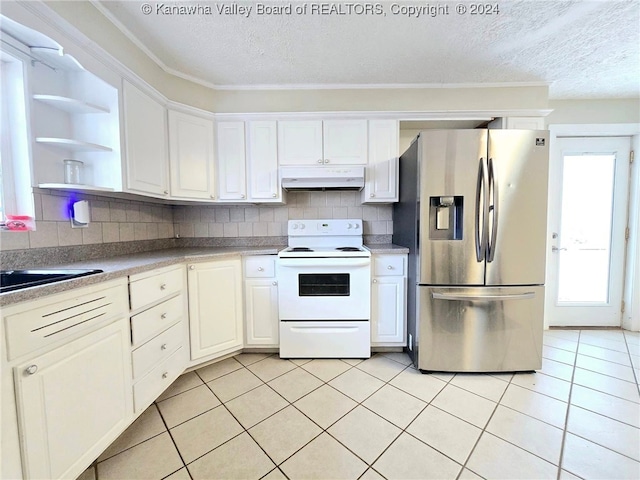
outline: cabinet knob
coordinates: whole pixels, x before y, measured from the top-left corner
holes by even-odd
[[[163,320],[167,318],[167,313],[162,313],[161,315],[161,319],[163,319]]]
[[[29,365],[24,371],[30,375],[31,375],[35,374],[38,370],[38,366],[36,365]]]
[[[272,196],[273,198],[277,198],[277,194],[275,193],[273,193]]]
[[[262,267],[258,267],[258,271],[262,272],[263,270],[264,272],[264,268]]]
[[[195,265],[190,265],[189,268],[189,270],[195,270]]]
[[[165,379],[168,377],[168,372],[165,372],[162,374],[162,378]]]
[[[215,195],[210,195],[211,200],[212,199],[215,199],[216,198]]]
[[[278,285],[277,281],[273,281],[272,284],[273,286],[277,286]]]
[[[329,159],[325,159],[324,162],[326,164],[330,163],[330,160]]]
[[[324,162],[322,161],[324,160],[320,159],[316,162],[321,164]]]
[[[393,266],[389,265],[387,267],[388,270],[392,270],[393,268]]]
[[[375,194],[371,193],[370,196],[370,198],[374,198],[375,196]]]
[[[377,279],[373,279],[372,282],[374,283],[378,283],[378,280]]]
[[[169,192],[168,190],[164,190],[164,192],[163,192],[166,196],[167,194],[168,196]]]
[[[166,350],[167,348],[167,344],[165,343],[163,344],[162,344],[160,348],[162,349],[160,350]]]
[[[239,197],[243,199],[247,196],[243,194]]]
[[[166,290],[166,284],[161,284],[160,287],[161,290]]]

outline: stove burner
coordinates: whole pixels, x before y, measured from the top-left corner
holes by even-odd
[[[335,250],[346,252],[360,252],[361,250],[360,248],[356,247],[339,247]]]
[[[313,250],[307,247],[294,247],[292,248],[291,248],[287,251],[294,252],[313,252]]]

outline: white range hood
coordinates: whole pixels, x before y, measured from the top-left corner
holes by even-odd
[[[334,166],[286,167],[280,167],[280,171],[282,188],[289,191],[302,190],[361,190],[364,186],[364,166]]]

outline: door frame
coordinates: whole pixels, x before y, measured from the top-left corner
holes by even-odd
[[[625,311],[621,317],[621,327],[628,330],[640,331],[640,294],[634,286],[640,286],[640,242],[638,238],[640,234],[640,162],[636,156],[630,174],[630,184],[628,212],[628,226],[630,230],[629,240],[626,245],[625,264],[624,268],[625,274],[623,289],[623,299],[625,303]],[[627,136],[631,137],[631,149],[637,153],[640,151],[640,123],[621,123],[619,124],[552,124],[548,126],[550,133],[550,162],[555,158],[559,158],[558,145],[557,139],[563,137],[600,137]],[[549,175],[549,208],[552,208],[551,199],[551,192],[559,187],[558,183],[560,179],[555,173],[552,162],[550,164]],[[549,239],[546,257],[546,266],[550,264],[552,257],[550,245],[553,230],[552,219],[548,215],[547,228],[547,239]],[[544,328],[549,329],[548,315],[550,306],[554,300],[551,295],[547,293],[545,302]],[[546,284],[549,284],[550,268],[546,268]]]

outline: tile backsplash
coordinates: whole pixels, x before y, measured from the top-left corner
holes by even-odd
[[[362,218],[365,237],[372,243],[384,243],[390,240],[393,228],[392,215],[393,205],[360,205],[360,192],[342,191],[318,192],[292,192],[288,194],[286,205],[269,206],[265,205],[200,205],[178,206],[161,205],[137,200],[127,200],[49,190],[39,190],[34,195],[36,215],[36,230],[31,232],[0,232],[0,250],[5,252],[32,249],[97,246],[109,244],[110,252],[112,244],[126,242],[155,241],[174,238],[178,235],[185,240],[176,245],[193,243],[229,245],[234,244],[244,244],[252,238],[260,244],[277,244],[286,243],[287,221],[291,219],[335,218]],[[68,204],[73,200],[90,200],[91,223],[88,228],[72,229],[68,217]],[[211,243],[214,238],[219,241]],[[150,246],[157,244],[148,242]]]
[[[124,200],[56,191],[39,190],[34,196],[36,220],[36,230],[29,232],[0,232],[1,250],[11,250],[103,244],[107,243],[174,238],[173,210],[172,206],[154,204],[140,201]],[[71,201],[89,199],[91,222],[88,228],[71,229],[68,214],[68,206]]]
[[[393,209],[392,205],[360,205],[360,192],[342,191],[317,192],[292,192],[288,194],[286,205],[272,206],[258,205],[244,206],[174,206],[174,216],[175,232],[182,238],[222,237],[227,238],[258,237],[287,237],[287,221],[293,219],[336,218],[363,218],[364,235],[391,235],[393,230],[392,213]]]

